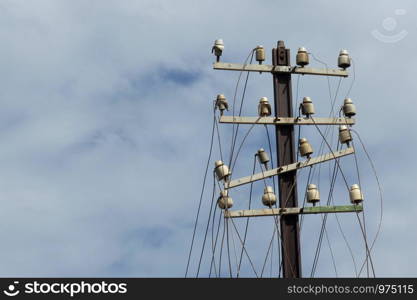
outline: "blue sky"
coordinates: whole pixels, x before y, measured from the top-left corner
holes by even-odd
[[[413,198],[416,179],[416,161],[413,155],[417,142],[414,130],[416,85],[413,72],[417,64],[415,55],[416,7],[413,1],[371,1],[367,2],[319,1],[278,2],[273,1],[191,1],[2,1],[0,5],[0,198],[2,202],[0,213],[0,276],[183,276],[185,268],[209,142],[212,117],[211,104],[216,94],[223,93],[231,100],[238,74],[212,70],[211,45],[216,38],[223,38],[226,47],[222,60],[241,63],[252,48],[261,43],[267,50],[267,61],[278,40],[284,40],[294,56],[297,48],[303,46],[333,67],[340,49],[347,48],[355,61],[356,79],[350,95],[358,108],[357,128],[375,162],[384,190],[384,219],[382,232],[373,253],[377,276],[416,276],[417,263],[416,204]],[[379,212],[376,185],[364,155],[360,153],[361,176],[365,186],[367,223],[371,235],[375,232]],[[318,111],[328,114],[329,102],[326,78],[300,78],[299,97],[311,96]],[[244,115],[254,115],[259,96],[273,96],[270,74],[253,74],[249,83],[244,110]],[[250,137],[239,159],[236,177],[250,172],[253,154],[265,141],[262,130],[258,128]],[[336,223],[332,219],[329,229],[341,276],[352,276],[353,272],[344,243],[333,229]],[[303,239],[303,269],[309,273],[319,222],[312,219]],[[345,216],[343,222],[359,258],[363,249],[354,217]],[[251,253],[264,252],[262,229],[272,227],[266,220],[253,227]],[[324,250],[318,269],[318,276],[334,276]],[[372,36],[374,29],[390,38],[406,30],[406,36],[392,44]],[[342,82],[338,101],[342,102],[351,81],[351,77]],[[247,191],[243,189],[232,196],[236,203],[243,202]],[[345,166],[348,176],[355,176],[353,165],[347,162]],[[231,130],[221,126],[224,144],[228,146],[227,134]],[[204,198],[203,215],[205,219],[210,194]],[[318,148],[319,140],[306,130],[314,146]],[[338,196],[342,204],[346,195],[342,192]],[[333,91],[338,81],[331,80]],[[201,242],[201,228],[196,242]]]

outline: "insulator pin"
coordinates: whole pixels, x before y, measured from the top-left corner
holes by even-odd
[[[343,112],[345,116],[350,118],[351,117],[356,115],[356,110],[355,106],[350,98],[346,98],[344,101],[343,108]]]
[[[230,172],[228,166],[224,164],[221,160],[219,160],[215,162],[215,173],[219,181],[222,180],[227,180],[230,174]]]
[[[309,58],[308,53],[306,49],[307,48],[301,47],[298,50],[296,57],[296,64],[302,67],[303,67],[309,64]]]
[[[312,146],[311,146],[306,138],[301,138],[299,141],[299,150],[300,154],[302,157],[307,156],[305,157],[310,158],[310,156],[313,152],[313,150]]]
[[[233,205],[233,201],[231,197],[229,196],[228,195],[228,191],[226,190],[222,190],[220,193],[220,195],[217,201],[219,208],[224,209],[228,209],[232,207]]]
[[[360,189],[358,184],[354,184],[350,187],[349,194],[350,198],[350,202],[353,204],[357,204],[361,203],[364,199],[363,195]]]
[[[348,51],[343,49],[343,50],[340,51],[338,59],[338,67],[343,68],[341,69],[345,69],[349,67],[350,67],[351,63],[351,59],[349,55]]]
[[[275,205],[277,197],[276,196],[272,187],[270,186],[266,186],[264,189],[264,193],[262,197],[262,203],[266,206],[270,207],[273,205]]]
[[[267,97],[263,97],[259,99],[258,112],[259,116],[263,117],[272,115],[271,114],[271,105],[270,105],[268,100]]]
[[[313,103],[310,97],[304,97],[302,102],[301,107],[302,114],[308,117],[313,114],[315,113],[315,111]]]

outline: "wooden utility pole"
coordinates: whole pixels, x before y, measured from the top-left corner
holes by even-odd
[[[226,116],[222,114],[219,118],[219,123],[233,124],[274,125],[276,132],[277,168],[266,170],[256,174],[231,180],[231,174],[224,183],[224,188],[228,191],[234,188],[278,175],[279,199],[280,208],[273,208],[238,210],[225,210],[223,215],[227,218],[244,218],[266,216],[280,216],[280,223],[283,273],[283,278],[302,278],[299,227],[299,214],[317,214],[359,212],[363,210],[361,203],[363,199],[359,191],[354,196],[350,190],[350,200],[352,205],[332,206],[315,206],[314,198],[309,200],[307,195],[307,202],[313,203],[312,207],[304,206],[298,207],[296,176],[298,170],[355,153],[354,148],[346,144],[348,148],[334,151],[330,149],[330,153],[314,157],[307,156],[306,160],[296,161],[295,157],[298,149],[295,144],[294,133],[294,126],[314,125],[351,126],[355,124],[355,120],[351,117],[355,114],[329,118],[312,117],[310,113],[303,113],[305,117],[293,117],[291,74],[345,77],[349,76],[345,68],[350,67],[350,59],[346,50],[342,50],[339,55],[338,62],[339,69],[322,69],[306,67],[308,63],[308,56],[305,61],[297,59],[297,66],[290,66],[290,50],[286,49],[283,41],[278,41],[277,47],[272,50],[272,65],[262,65],[265,57],[257,59],[260,64],[241,64],[222,62],[217,59],[213,66],[214,69],[221,70],[271,73],[273,77],[275,112],[275,117],[270,116],[270,113],[266,116],[258,112],[259,117],[233,116]],[[299,48],[298,53],[308,54],[305,48]],[[263,46],[258,46],[254,51],[259,49]],[[315,185],[311,184],[318,191]]]
[[[282,240],[282,252],[283,278],[297,278],[301,277],[301,260],[300,249],[299,226],[299,216],[296,214],[284,215],[280,218],[280,224]],[[275,73],[273,76],[275,115],[277,119],[281,117],[293,117],[291,75],[290,73]],[[294,163],[296,151],[294,140],[294,125],[287,125],[283,126],[275,125],[277,149],[277,165],[281,166]],[[279,197],[280,208],[298,207],[297,195],[296,174],[297,170],[278,175]],[[272,49],[272,61],[274,66],[290,66],[290,50],[286,49],[283,41],[278,41],[277,48]]]

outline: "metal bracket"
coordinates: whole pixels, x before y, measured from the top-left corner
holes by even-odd
[[[301,214],[309,214],[332,213],[338,213],[359,212],[363,211],[363,205],[348,205],[346,206],[327,206],[305,207],[276,208],[253,210],[248,210],[224,211],[224,216],[227,218],[251,217],[266,216],[280,215]]]
[[[354,148],[350,147],[349,148],[337,151],[320,156],[311,158],[301,162],[298,162],[276,168],[259,173],[253,175],[230,181],[225,183],[225,188],[230,189],[242,185],[257,181],[277,175],[306,167],[316,164],[331,160],[354,153]]]
[[[351,118],[304,118],[282,117],[277,118],[273,117],[250,117],[228,116],[220,116],[219,122],[222,123],[248,124],[258,124],[281,125],[355,125],[355,119]]]
[[[348,73],[346,70],[338,69],[323,69],[304,67],[280,66],[267,65],[251,64],[239,64],[233,63],[215,62],[213,65],[213,69],[222,70],[242,71],[257,72],[283,73],[287,73],[307,75],[322,75],[329,76],[348,77]]]

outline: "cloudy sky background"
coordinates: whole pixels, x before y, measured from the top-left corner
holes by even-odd
[[[284,40],[294,56],[297,48],[302,45],[331,66],[335,66],[339,49],[347,48],[355,61],[356,79],[350,95],[358,107],[357,128],[375,162],[384,190],[384,218],[382,232],[372,254],[377,276],[417,276],[417,204],[415,200],[417,174],[414,153],[417,143],[414,127],[417,89],[414,72],[417,66],[416,45],[416,4],[412,1],[370,1],[366,2],[318,1],[279,2],[275,1],[69,1],[12,1],[0,0],[0,200],[0,276],[183,276],[184,272],[209,144],[212,116],[211,105],[216,93],[224,93],[231,101],[238,73],[212,70],[211,45],[216,38],[223,38],[226,44],[223,61],[242,62],[252,48],[259,44],[265,45],[268,60],[277,40]],[[359,152],[360,168],[366,197],[367,225],[371,236],[375,233],[379,211],[376,182],[363,153]],[[330,108],[326,78],[300,78],[299,97],[312,96],[318,115],[325,116]],[[273,96],[270,74],[252,74],[249,82],[244,111],[246,115],[254,115],[259,96]],[[334,219],[330,218],[329,232],[341,276],[354,276],[349,253],[335,226]],[[310,216],[302,239],[304,276],[309,274],[319,227],[319,217]],[[236,177],[251,172],[253,153],[261,146],[266,147],[263,128],[253,132],[240,157]],[[265,251],[264,238],[272,233],[272,224],[261,219],[252,229],[249,249],[254,256]],[[355,216],[343,216],[341,221],[359,261],[363,258],[363,245]],[[205,198],[191,270],[194,275],[210,196],[208,192]],[[335,276],[325,243],[317,276]],[[392,38],[406,29],[407,35],[396,43],[388,43],[371,35],[374,29]],[[342,80],[338,104],[342,102],[352,78]],[[348,176],[355,177],[353,161],[344,165]],[[234,195],[235,203],[246,201],[246,190]],[[339,204],[348,200],[340,182]],[[306,132],[316,149],[321,140]],[[230,141],[225,132],[222,140],[226,146]],[[331,83],[334,91],[338,81],[332,78]],[[395,14],[396,9],[403,9],[403,14]],[[222,132],[231,131],[223,125]],[[251,269],[244,269],[248,277]]]

